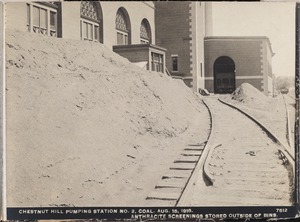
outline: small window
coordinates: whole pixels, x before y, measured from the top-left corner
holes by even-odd
[[[83,39],[87,39],[88,35],[87,37],[88,30],[87,23],[85,22],[83,22],[83,29],[82,36],[83,34]]]
[[[128,45],[128,34],[126,33],[121,32],[117,32],[117,45]]]
[[[38,27],[40,26],[40,19],[39,15],[40,16],[39,12],[39,8],[35,6],[33,8],[33,26]]]
[[[163,55],[152,52],[151,55],[152,71],[160,72],[164,72],[163,67],[164,67],[163,62]]]
[[[30,6],[31,5],[27,4],[27,24],[29,27],[30,23]]]
[[[51,11],[50,14],[50,28],[53,30],[57,29],[56,28],[56,22],[57,24],[56,17],[57,19],[56,13]]]
[[[88,40],[92,40],[93,32],[92,28],[92,24],[88,24]]]
[[[200,76],[203,77],[203,71],[202,68],[203,70],[202,66],[203,66],[201,61],[200,66]]]
[[[123,40],[123,34],[118,32],[117,35],[117,45],[124,45]]]
[[[99,41],[99,26],[94,26],[94,37],[96,41]]]
[[[125,39],[125,45],[128,45],[128,35],[123,36],[125,37],[124,41]]]
[[[178,56],[172,56],[172,71],[177,72],[178,70]]]
[[[45,29],[47,28],[47,11],[44,9],[40,9],[40,28]]]

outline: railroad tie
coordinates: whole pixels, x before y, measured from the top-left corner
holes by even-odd
[[[153,204],[160,205],[160,204],[167,205],[171,205],[175,206],[187,184],[190,177],[202,153],[207,141],[193,145],[189,145],[185,148],[181,154],[173,163],[169,169],[167,173],[165,173],[155,187],[155,189],[148,195],[146,199],[152,201]]]
[[[177,163],[174,163],[170,168],[170,169],[179,170],[192,170],[194,169],[196,164],[194,163],[186,163],[181,162]]]
[[[163,189],[157,189],[153,191],[148,195],[147,199],[149,200],[153,199],[160,200],[167,200],[167,201],[171,200],[175,201],[180,197],[182,190],[178,189],[173,189],[167,188],[169,189],[165,189],[161,188]]]
[[[197,156],[181,156],[176,160],[175,159],[174,163],[196,163],[198,161],[199,157]]]

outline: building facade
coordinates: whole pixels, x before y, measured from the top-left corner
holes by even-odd
[[[174,78],[182,79],[189,87],[198,92],[203,88],[213,93],[230,93],[243,82],[248,82],[266,94],[272,92],[272,78],[271,59],[273,54],[269,40],[265,37],[218,37],[213,35],[212,11],[213,7],[211,2],[177,1],[172,2],[164,1],[138,1],[134,2],[126,1],[64,1],[60,2],[10,2],[5,4],[6,18],[6,28],[9,29],[25,31],[60,38],[99,42],[105,45],[130,61],[148,70],[162,72],[168,72]]]
[[[267,37],[205,37],[205,45],[204,49],[205,53],[205,87],[209,92],[220,93],[231,93],[243,83],[247,82],[266,94],[273,94],[273,86],[271,61],[273,54],[269,40]]]
[[[64,1],[60,2],[16,2],[6,3],[5,7],[6,13],[6,28],[23,31],[27,31],[48,36],[70,39],[99,42],[112,49],[118,45],[118,49],[123,47],[122,52],[127,51],[129,55],[136,51],[137,45],[145,45],[143,49],[147,48],[148,52],[147,56],[137,60],[132,56],[127,58],[135,64],[141,60],[147,64],[145,68],[154,71],[165,72],[165,50],[155,45],[155,33],[154,6],[153,2],[143,2],[113,1],[109,2],[91,1],[79,1],[73,2]]]
[[[204,88],[204,52],[205,20],[205,3],[201,2],[188,2],[190,1],[172,2],[159,1],[154,2],[155,6],[156,40],[158,44],[167,49],[166,58],[166,64],[167,68],[173,77],[182,79],[189,87],[193,87],[195,91],[199,88]]]
[[[266,94],[273,94],[272,65],[272,58],[273,54],[268,37],[223,37],[213,36],[213,23],[212,14],[213,6],[211,2],[191,2],[187,1],[183,2],[171,2],[159,1],[154,3],[155,5],[156,41],[163,47],[167,49],[166,58],[166,66],[173,77],[182,79],[188,87],[193,87],[194,91],[199,91],[205,89],[212,93],[231,93],[240,85],[245,82],[249,83]]]

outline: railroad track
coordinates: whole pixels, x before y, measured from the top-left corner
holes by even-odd
[[[180,199],[184,199],[185,195],[184,191],[188,189],[195,177],[201,169],[203,165],[203,160],[207,156],[207,152],[206,145],[211,133],[211,123],[210,128],[207,140],[201,142],[197,144],[190,144],[185,147],[178,158],[173,161],[173,164],[168,170],[162,177],[155,187],[153,191],[147,196],[147,204],[155,206],[176,206]],[[210,110],[208,115],[211,115]]]
[[[274,205],[290,205],[294,199],[292,194],[294,177],[292,160],[284,150],[284,147],[264,128],[237,110],[222,103],[216,98],[208,98],[205,103],[209,111],[211,119],[211,128],[208,140],[196,146],[189,146],[185,148],[182,154],[178,159],[174,161],[174,166],[170,167],[169,172],[161,178],[154,190],[149,194],[147,198],[154,206],[232,206],[255,205],[267,206]]]
[[[174,161],[172,166],[168,170],[157,184],[154,190],[149,194],[147,198],[148,202],[152,205],[165,206],[176,206],[183,193],[183,192],[187,185],[203,153],[207,141],[201,143],[196,145],[190,145],[186,146],[179,157]]]
[[[294,126],[292,126],[292,124],[291,120],[293,120],[294,125],[295,123],[295,116],[290,116],[289,112],[288,102],[287,102],[285,97],[282,93],[282,97],[284,102],[286,113],[286,123],[287,133],[286,135],[288,143],[290,147],[294,147],[295,144],[294,143]],[[295,98],[288,94],[287,96],[288,96],[294,100],[296,102]]]

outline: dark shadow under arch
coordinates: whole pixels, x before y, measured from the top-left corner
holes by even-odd
[[[230,57],[226,56],[220,56],[222,57],[218,57],[214,63],[214,93],[223,93],[221,94],[228,93],[232,93],[236,88],[235,64],[235,63]]]

